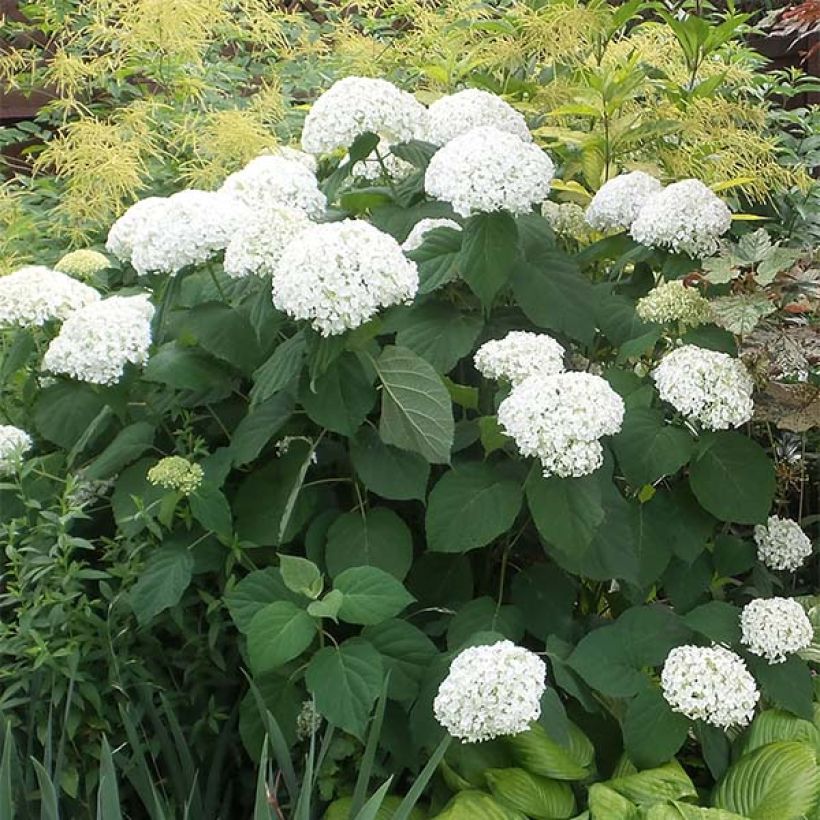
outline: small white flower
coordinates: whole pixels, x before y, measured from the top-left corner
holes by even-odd
[[[540,715],[540,700],[546,688],[546,665],[537,655],[506,640],[487,646],[478,646],[465,649],[452,662],[447,678],[442,682],[434,702],[434,712],[436,719],[452,736],[468,742],[480,742],[503,736],[518,734],[527,730],[531,722],[537,720]]]
[[[479,126],[492,126],[498,129],[512,134],[525,141],[532,141],[532,137],[527,126],[525,118],[502,98],[483,90],[470,88],[438,99],[428,108],[428,128],[425,140],[440,146]]]
[[[714,726],[724,729],[734,726],[746,726],[751,720],[760,695],[754,679],[747,669],[743,659],[726,648],[716,645],[710,648],[690,645],[673,648],[666,659],[661,675],[663,695],[673,710],[683,714],[693,720],[702,720]]]
[[[445,218],[423,218],[416,223],[401,246],[406,253],[415,250],[423,244],[425,236],[428,232],[437,228],[449,228],[454,230],[461,231],[463,227],[453,220]]]
[[[0,475],[7,475],[13,472],[19,467],[25,453],[30,450],[33,444],[31,437],[24,431],[12,425],[0,425]]]
[[[515,386],[530,376],[537,374],[549,376],[562,372],[564,368],[563,358],[565,353],[564,347],[548,335],[522,331],[511,331],[503,339],[487,341],[477,351],[474,358],[476,369],[485,377],[498,380],[503,379]]]
[[[457,137],[436,152],[429,164],[425,176],[425,189],[429,196],[451,203],[456,214],[467,217],[474,212],[490,212],[506,210],[516,214],[529,212],[531,208],[547,199],[554,172],[553,162],[544,151],[514,135],[490,126],[481,126]]]
[[[650,196],[660,191],[662,187],[660,182],[650,175],[640,171],[620,175],[608,181],[598,190],[586,210],[586,222],[597,231],[606,232],[622,231],[629,228]]]
[[[763,657],[771,664],[784,663],[788,656],[804,649],[811,645],[814,633],[813,626],[800,603],[792,599],[778,597],[769,599],[754,599],[743,608],[740,619],[742,634],[741,641],[753,654]]]
[[[688,287],[679,279],[659,284],[637,302],[636,309],[637,315],[644,321],[662,324],[672,322],[679,322],[686,327],[695,327],[712,320],[712,310],[709,303],[695,287]]]
[[[757,545],[757,555],[759,560],[771,569],[793,571],[801,567],[813,551],[812,543],[796,521],[775,516],[770,516],[766,525],[755,525],[754,538]]]
[[[66,274],[41,266],[26,266],[0,278],[0,326],[39,327],[51,320],[63,320],[73,311],[98,300],[100,296],[96,290]]]
[[[135,203],[120,217],[114,223],[109,231],[106,243],[106,249],[122,261],[131,262],[134,248],[134,237],[152,213],[166,208],[169,199],[165,197],[149,197]]]

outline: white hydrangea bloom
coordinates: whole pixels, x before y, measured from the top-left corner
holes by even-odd
[[[353,76],[337,81],[315,101],[305,120],[302,135],[302,146],[305,151],[315,154],[327,153],[341,147],[349,148],[360,135],[367,132],[375,133],[395,144],[423,137],[426,131],[427,109],[412,96],[386,80]]]
[[[684,345],[667,354],[651,374],[656,384],[660,397],[689,419],[699,421],[706,429],[719,430],[740,426],[751,419],[754,407],[752,397],[754,382],[742,362],[723,352],[709,350],[692,345]]]
[[[430,196],[451,203],[455,212],[466,217],[473,212],[489,212],[505,210],[515,213],[528,213],[531,208],[547,199],[555,167],[549,156],[539,148],[495,127],[483,126],[474,129],[450,141],[435,154],[429,164],[425,176],[425,190]]]
[[[484,90],[469,88],[441,98],[434,102],[428,109],[428,126],[426,141],[441,146],[478,126],[491,126],[514,135],[524,141],[531,142],[532,138],[523,115],[500,97]]]
[[[665,661],[661,675],[661,682],[664,697],[674,711],[681,713],[693,720],[702,720],[714,726],[724,729],[734,726],[745,726],[751,721],[759,696],[757,687],[742,658],[724,647],[716,645],[710,648],[684,644],[671,650]]]
[[[307,168],[303,161],[280,155],[262,155],[252,160],[243,168],[227,177],[219,192],[234,198],[252,209],[282,206],[303,210],[312,217],[320,217],[325,211],[327,203],[325,196],[319,189],[315,173]]]
[[[0,425],[0,475],[6,475],[13,472],[20,464],[25,453],[30,450],[33,444],[31,437],[24,431],[12,425]]]
[[[52,319],[63,320],[73,311],[99,299],[100,295],[95,289],[65,274],[43,266],[26,266],[0,278],[0,326],[11,326],[28,327],[41,326]]]
[[[645,296],[638,300],[636,307],[637,315],[644,321],[662,324],[670,322],[679,322],[686,327],[695,327],[711,321],[713,316],[710,304],[695,287],[688,287],[680,280],[659,283]]]
[[[324,336],[339,334],[367,322],[382,308],[412,300],[418,290],[418,275],[415,263],[407,259],[396,240],[363,221],[344,220],[311,226],[285,248],[273,277],[273,300],[276,307],[297,319],[307,320]]]
[[[386,171],[391,180],[398,181],[408,176],[415,169],[412,164],[394,155],[391,151],[390,143],[386,140],[381,139],[376,149],[363,160],[356,162],[351,169],[351,174],[354,178],[370,181],[375,181],[382,177]]]
[[[630,234],[638,243],[651,247],[667,248],[675,252],[683,252],[693,257],[714,255],[719,246],[719,239],[731,226],[732,214],[726,204],[699,180],[688,179],[670,185],[647,199],[631,226]]]
[[[251,275],[264,276],[272,275],[286,246],[312,224],[305,212],[297,209],[281,207],[271,207],[255,210],[238,228],[231,238],[225,252],[224,265],[225,274],[233,278],[239,278]]]
[[[752,653],[764,658],[771,664],[784,663],[788,656],[807,648],[812,643],[814,632],[811,622],[799,602],[792,599],[775,597],[770,599],[754,599],[742,609],[740,621],[742,634],[741,641]]]
[[[186,266],[204,263],[225,248],[234,232],[249,216],[247,208],[236,199],[222,194],[192,189],[176,193],[168,198],[165,207],[151,210],[135,232],[131,264],[141,274],[156,272],[174,274]]]
[[[402,248],[406,253],[417,249],[423,244],[425,236],[428,232],[437,228],[448,228],[459,231],[461,231],[463,227],[453,220],[446,218],[423,218],[414,225],[407,237],[402,244]]]
[[[109,231],[106,243],[106,249],[122,261],[131,262],[134,246],[134,238],[145,222],[155,211],[161,211],[167,207],[168,197],[149,197],[135,203],[120,217],[114,223]]]
[[[602,436],[615,434],[621,429],[625,407],[621,398],[603,378],[587,373],[569,372],[550,375],[535,374],[516,385],[499,406],[497,416],[499,424],[514,440],[522,455],[538,457],[543,467],[543,476],[577,477],[594,472],[603,464],[603,449],[599,441]]]
[[[479,347],[474,358],[476,368],[484,376],[491,379],[503,379],[516,386],[530,376],[537,374],[548,376],[562,372],[564,368],[563,358],[565,353],[564,347],[548,335],[524,331],[511,331],[503,339],[491,340]]]
[[[540,715],[540,700],[546,688],[546,665],[537,655],[505,639],[492,645],[471,647],[464,650],[453,660],[448,675],[440,686],[433,705],[435,718],[452,736],[468,742],[481,742],[498,737],[518,734],[527,730],[531,722],[537,720]]]
[[[151,339],[151,322],[155,309],[148,300],[148,294],[127,297],[113,296],[87,306],[71,314],[62,326],[58,336],[50,343],[43,361],[44,369],[57,374],[64,374],[81,381],[104,385],[116,383],[122,376],[126,363],[142,364],[147,360]]]
[[[796,521],[775,516],[770,516],[766,525],[755,525],[754,536],[757,547],[757,558],[771,569],[793,571],[801,567],[813,551],[812,543]]]
[[[620,175],[607,181],[596,193],[586,210],[586,222],[597,231],[606,232],[623,231],[631,226],[649,197],[661,191],[662,187],[661,183],[650,175],[640,171],[636,171]]]
[[[571,202],[560,203],[547,200],[540,205],[542,214],[557,235],[571,238],[580,243],[587,243],[592,240],[593,232],[586,222],[584,209],[579,205]]]
[[[310,172],[315,175],[318,169],[318,163],[315,157],[311,154],[290,146],[280,146],[272,153],[287,160],[297,162],[302,165]]]

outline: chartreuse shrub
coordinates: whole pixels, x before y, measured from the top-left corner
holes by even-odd
[[[110,675],[117,699],[136,704],[137,682],[196,696],[185,712],[196,740],[226,744],[212,771],[247,754],[260,764],[254,811],[258,817],[530,818],[803,817],[815,813],[820,788],[812,680],[814,600],[801,572],[813,553],[785,477],[782,434],[754,416],[760,378],[737,353],[744,337],[766,317],[754,306],[766,298],[775,314],[793,304],[795,252],[736,225],[730,206],[700,180],[616,178],[600,187],[584,223],[590,243],[555,234],[545,204],[566,166],[535,145],[513,108],[485,92],[452,96],[433,135],[429,111],[412,94],[384,81],[351,76],[319,99],[306,118],[302,149],[256,158],[213,191],[185,190],[133,204],[109,229],[106,262],[80,282],[66,273],[27,267],[0,282],[6,426],[0,432],[10,582],[4,629],[30,647],[12,665],[25,682],[44,664],[69,691],[57,702],[68,717],[77,714],[74,680],[83,702],[64,755],[82,760],[81,744],[121,730],[96,697],[95,676]],[[91,611],[107,634],[104,657],[78,652],[71,625]],[[53,618],[34,635],[21,577]],[[114,764],[130,779],[134,731],[112,744]],[[80,770],[71,797],[95,793]],[[78,592],[56,607],[53,598],[69,582]],[[51,586],[38,585],[37,560],[48,570]],[[14,700],[4,706],[24,737]],[[769,270],[761,282],[748,272],[758,263]],[[739,258],[739,278],[721,261]]]

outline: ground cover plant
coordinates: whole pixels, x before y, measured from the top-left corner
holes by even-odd
[[[452,6],[379,8],[381,15],[273,16],[300,44],[286,87],[288,146],[277,127],[212,164],[148,149],[128,189],[118,183],[95,199],[91,158],[80,175],[21,176],[8,189],[27,231],[47,220],[61,240],[12,236],[13,271],[1,278],[3,531],[0,815],[12,817],[377,818],[813,818],[820,799],[815,684],[816,565],[817,275],[814,260],[811,112],[786,113],[766,98],[784,86],[764,77],[740,41],[746,15],[651,14],[648,5],[558,2],[500,8]],[[55,130],[44,114],[42,157],[56,158],[80,123],[112,127],[152,105],[168,114],[143,124],[151,140],[190,114],[175,85],[222,64],[190,60],[236,34],[239,39],[203,117],[252,116],[255,94],[228,110],[232,64],[248,79],[267,67],[232,14],[203,16],[196,49],[175,28],[177,61],[149,63],[169,82],[140,95],[146,31],[97,4],[82,10],[102,27],[65,28],[65,48],[89,49],[127,79],[107,115],[82,111]],[[45,189],[81,210],[41,207]],[[125,32],[130,49],[110,55],[112,38]],[[712,132],[695,124],[723,105]]]

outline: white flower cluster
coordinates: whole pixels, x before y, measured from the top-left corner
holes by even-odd
[[[81,381],[97,384],[113,384],[119,380],[127,363],[142,364],[147,360],[151,339],[151,320],[155,311],[146,294],[128,297],[114,296],[87,306],[71,314],[47,349],[43,362],[44,369],[57,374],[64,374]]]
[[[518,734],[527,730],[530,723],[540,716],[540,700],[546,688],[546,665],[536,654],[505,640],[491,645],[470,647],[461,652],[452,662],[448,675],[439,688],[433,707],[436,719],[452,736],[468,742],[480,742],[503,736]]]
[[[473,212],[489,212],[505,210],[515,213],[525,213],[548,198],[555,167],[549,156],[538,147],[493,126],[481,126],[457,137],[448,143],[435,154],[429,164],[425,176],[425,190],[430,196],[451,203],[455,212],[466,217]]]
[[[384,80],[353,76],[337,81],[315,101],[306,118],[302,133],[302,146],[305,151],[316,154],[327,153],[341,147],[349,148],[358,136],[367,132],[378,134],[392,144],[400,143],[425,136],[427,121],[427,109],[410,94]]]
[[[412,164],[394,155],[391,151],[391,146],[387,140],[381,139],[376,149],[363,160],[356,162],[351,169],[351,175],[356,178],[371,181],[378,180],[386,174],[392,181],[398,181],[408,176],[415,169]]]
[[[55,270],[82,279],[88,279],[96,273],[111,267],[111,262],[105,255],[97,251],[85,248],[67,252],[55,265]]]
[[[12,425],[0,425],[0,475],[6,475],[14,471],[19,465],[24,454],[31,448],[33,443],[31,437],[24,431]]]
[[[631,226],[630,234],[638,243],[651,247],[667,248],[675,252],[682,252],[694,257],[709,256],[717,251],[720,237],[730,228],[732,215],[726,204],[699,180],[688,179],[670,185],[647,199]]]
[[[754,536],[757,547],[757,558],[771,569],[793,571],[801,567],[813,551],[812,543],[797,522],[777,516],[770,516],[766,525],[755,525]]]
[[[316,159],[313,155],[293,147],[287,146],[278,146],[272,153],[285,159],[297,162],[302,165],[313,174],[315,175],[318,169],[318,163]]]
[[[415,296],[418,288],[418,275],[415,263],[407,259],[396,240],[363,221],[344,220],[339,222],[314,225],[306,230],[284,250],[273,277],[273,300],[276,307],[297,319],[309,320],[314,328],[325,336],[338,334],[361,325],[374,316],[380,308],[409,301]]]
[[[754,599],[742,609],[740,621],[742,634],[741,641],[753,654],[763,657],[771,664],[784,663],[788,656],[806,648],[812,644],[814,632],[811,622],[799,602],[792,599],[775,597],[770,599]]]
[[[514,135],[525,142],[533,141],[524,117],[503,99],[484,90],[468,88],[451,95],[445,96],[434,102],[428,109],[428,123],[425,138],[428,142],[441,146],[476,127],[491,126]]]
[[[571,238],[583,244],[591,241],[593,232],[586,222],[584,210],[578,204],[570,202],[560,203],[547,200],[540,205],[542,214],[557,235]]]
[[[288,244],[312,224],[304,211],[291,208],[271,206],[254,210],[249,216],[237,229],[226,248],[223,266],[226,274],[233,278],[240,278],[255,274],[260,277],[272,275],[284,250]]]
[[[121,216],[114,222],[109,231],[106,243],[106,249],[120,260],[126,262],[131,262],[134,249],[136,236],[140,232],[152,213],[164,210],[168,199],[164,197],[149,197],[135,203]]]
[[[99,293],[93,288],[65,274],[43,266],[26,266],[0,278],[0,326],[14,326],[27,327],[40,326],[53,319],[63,320],[73,311],[99,299]]]
[[[656,384],[660,397],[689,419],[698,421],[707,429],[720,430],[739,426],[751,419],[753,412],[752,394],[754,386],[753,380],[741,361],[722,352],[708,350],[692,345],[683,345],[666,355],[651,374]]]
[[[593,228],[604,233],[626,230],[631,226],[649,197],[661,190],[662,186],[660,182],[650,175],[640,171],[635,171],[630,173],[622,174],[606,182],[596,193],[586,210],[586,221]]]
[[[724,647],[716,645],[710,648],[691,645],[684,645],[672,649],[666,658],[661,675],[661,682],[664,697],[674,711],[679,712],[694,720],[701,720],[723,729],[733,726],[745,726],[751,721],[759,696],[757,687],[742,658]]]
[[[243,168],[227,177],[218,192],[237,200],[250,209],[267,208],[274,206],[283,206],[302,210],[312,217],[320,217],[325,211],[327,203],[325,195],[320,191],[315,174],[304,162],[281,153],[277,155],[262,155],[252,160]]]
[[[636,309],[637,315],[644,321],[662,324],[672,322],[678,322],[685,327],[694,327],[710,322],[713,316],[710,304],[695,287],[687,287],[680,279],[659,284],[637,302]]]
[[[414,225],[407,237],[402,244],[402,248],[406,253],[417,249],[423,244],[425,236],[428,232],[437,228],[449,228],[454,230],[461,231],[463,227],[453,220],[445,218],[423,218]]]
[[[514,386],[519,384],[529,377],[536,374],[548,376],[562,372],[564,368],[563,358],[565,353],[564,347],[548,335],[524,331],[511,331],[503,339],[487,341],[477,351],[474,358],[476,368],[483,376],[493,379],[504,379]]]
[[[513,439],[523,456],[537,456],[541,461],[544,476],[577,477],[594,472],[603,464],[603,449],[599,440],[602,436],[615,434],[621,429],[625,407],[621,398],[603,378],[588,373],[568,372],[549,376],[533,375],[514,387],[498,408],[498,422]]]

